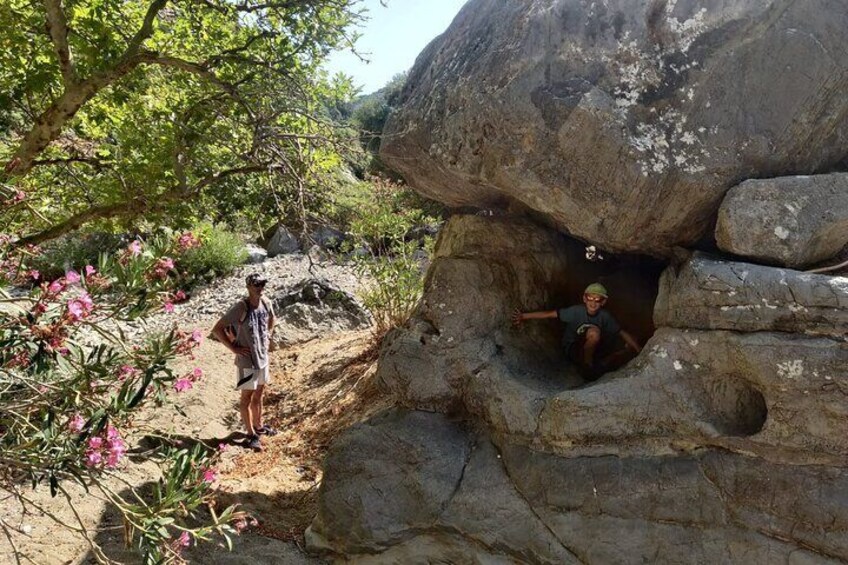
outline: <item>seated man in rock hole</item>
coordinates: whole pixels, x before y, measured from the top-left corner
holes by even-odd
[[[616,342],[619,337],[623,340],[626,347],[636,353],[641,352],[641,347],[631,334],[621,328],[616,320],[604,307],[608,299],[608,293],[605,287],[597,282],[586,287],[583,294],[583,304],[555,310],[523,313],[517,310],[513,313],[512,320],[517,327],[525,320],[557,318],[565,324],[563,343],[569,358],[576,363],[584,377],[596,378],[609,369],[614,359],[621,352],[616,350]]]

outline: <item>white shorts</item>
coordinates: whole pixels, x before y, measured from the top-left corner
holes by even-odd
[[[270,381],[269,366],[267,365],[261,369],[251,368],[237,368],[237,381],[236,390],[256,390],[261,385],[267,385]]]

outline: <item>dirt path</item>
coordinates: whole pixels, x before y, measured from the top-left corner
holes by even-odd
[[[267,420],[282,432],[269,440],[263,453],[249,452],[234,444],[224,454],[218,486],[222,505],[237,503],[256,517],[260,526],[239,536],[232,554],[211,542],[186,552],[190,563],[283,563],[296,565],[321,562],[301,552],[302,532],[314,516],[321,461],[327,445],[341,430],[389,405],[388,400],[380,393],[373,378],[374,348],[370,330],[328,336],[272,354],[272,377],[266,408]],[[200,440],[212,445],[239,439],[232,434],[238,429],[234,375],[231,354],[219,344],[206,339],[196,352],[196,360],[180,362],[179,370],[200,366],[205,372],[204,379],[179,397],[185,417],[171,408],[149,409],[136,422],[136,430],[143,427],[183,437],[189,442]],[[51,519],[42,514],[21,515],[20,510],[2,502],[2,518],[19,526],[23,534],[12,534],[22,563],[85,563],[94,561],[82,537],[56,525]],[[109,557],[124,563],[138,560],[124,549],[119,517],[98,499],[77,488],[68,489],[85,524]],[[49,498],[45,488],[32,494],[32,499],[62,520],[73,523],[74,518],[64,501]],[[129,462],[125,476],[132,485],[144,485],[159,476],[155,464]],[[15,557],[8,541],[0,536],[0,563],[15,563]],[[214,320],[208,318],[196,325],[207,331]]]

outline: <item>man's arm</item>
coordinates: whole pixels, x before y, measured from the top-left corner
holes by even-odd
[[[250,348],[236,345],[234,341],[232,343],[225,331],[225,329],[228,325],[226,317],[221,317],[212,329],[212,333],[216,338],[216,339],[236,355],[244,355],[246,356],[250,354]]]
[[[619,334],[624,341],[628,348],[632,350],[638,354],[642,348],[631,334],[624,330],[620,330]]]
[[[558,312],[555,310],[530,312],[524,313],[516,309],[512,315],[512,320],[514,325],[519,326],[524,320],[537,319],[547,319],[558,318]]]

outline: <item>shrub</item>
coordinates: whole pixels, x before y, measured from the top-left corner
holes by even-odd
[[[201,244],[185,250],[178,260],[178,267],[184,279],[184,284],[188,286],[232,273],[234,269],[245,262],[248,256],[246,248],[238,235],[222,227],[209,224],[201,224],[194,232]]]
[[[416,205],[417,201],[409,189],[385,180],[375,179],[372,183],[372,190],[356,210],[356,216],[352,219],[350,229],[354,239],[354,245],[360,250],[368,250],[365,254],[354,254],[357,271],[367,281],[365,288],[360,294],[364,305],[372,312],[378,334],[382,335],[389,330],[405,323],[419,302],[423,288],[423,264],[427,262],[434,241],[429,237],[407,240],[412,228],[430,224],[437,224],[438,220]]]
[[[422,254],[416,242],[395,242],[391,248],[391,254],[375,255],[357,259],[357,271],[369,281],[360,293],[363,303],[372,314],[378,335],[383,335],[388,331],[405,323],[413,313],[421,298],[423,289],[422,262],[426,260],[432,248],[432,239],[428,237]]]
[[[86,265],[97,265],[101,253],[113,253],[128,242],[126,236],[107,233],[91,233],[87,234],[74,234],[48,244],[42,247],[41,252],[29,261],[31,268],[37,269],[47,279],[51,280],[63,276],[68,269],[79,271]]]
[[[196,539],[205,539],[215,531],[225,536],[235,531],[228,525],[241,517],[232,507],[207,517],[201,510],[212,503],[211,483],[215,481],[215,457],[199,447],[190,450],[169,448],[137,454],[143,460],[159,462],[163,475],[147,498],[141,500],[131,488],[128,495],[116,494],[107,479],[122,475],[128,448],[125,438],[139,408],[152,401],[160,405],[168,403],[167,389],[184,390],[203,375],[199,368],[182,375],[174,373],[169,364],[177,355],[189,355],[203,338],[199,329],[189,334],[174,330],[130,346],[111,322],[145,314],[171,300],[175,282],[172,257],[160,254],[162,248],[135,240],[116,257],[101,255],[98,267],[87,265],[52,281],[43,277],[26,263],[37,254],[35,248],[16,249],[8,238],[0,238],[0,282],[34,283],[27,296],[13,298],[0,287],[0,354],[0,486],[6,505],[17,502],[25,513],[41,510],[24,493],[23,484],[48,489],[53,497],[61,495],[73,509],[74,502],[65,485],[75,482],[114,504],[122,515],[128,545],[132,540],[147,564],[179,561],[179,551]],[[88,533],[74,507],[80,527],[75,529],[87,538],[99,562],[109,561]],[[94,331],[103,339],[98,344],[84,345]]]

